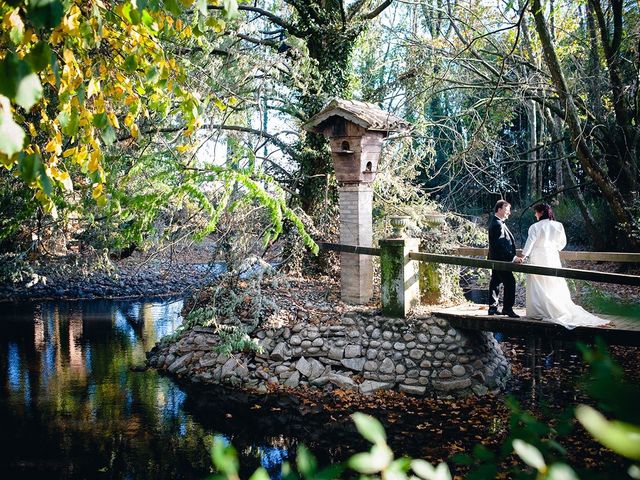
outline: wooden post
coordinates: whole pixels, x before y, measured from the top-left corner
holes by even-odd
[[[409,251],[418,251],[419,239],[407,238],[380,240],[381,290],[382,311],[384,315],[396,317],[406,317],[412,308],[418,304],[420,295],[418,276],[418,262],[409,258]]]

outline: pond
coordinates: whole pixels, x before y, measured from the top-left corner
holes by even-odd
[[[4,447],[0,451],[0,469],[6,478],[115,478],[202,479],[210,473],[209,446],[214,435],[221,435],[239,449],[243,479],[261,464],[275,473],[284,459],[292,460],[299,441],[306,443],[318,456],[321,464],[344,459],[356,451],[363,451],[368,445],[356,433],[348,414],[363,409],[381,418],[388,429],[389,442],[396,453],[441,460],[484,439],[500,440],[504,435],[508,413],[500,397],[456,402],[415,400],[407,403],[399,396],[377,397],[363,403],[335,391],[336,405],[279,395],[257,396],[216,388],[180,385],[153,370],[140,371],[136,368],[144,364],[145,354],[162,336],[172,333],[181,323],[182,300],[178,300],[48,302],[1,304],[0,325],[0,420]],[[512,385],[520,399],[555,396],[561,404],[575,395],[554,372],[550,386],[541,381],[541,371],[558,363],[537,345],[530,349],[539,360]],[[576,354],[563,352],[564,369],[576,365]],[[528,349],[507,344],[515,355],[515,348]],[[527,370],[526,360],[520,370]]]

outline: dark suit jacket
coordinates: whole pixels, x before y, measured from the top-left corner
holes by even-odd
[[[516,253],[515,241],[513,235],[505,224],[498,217],[494,215],[489,224],[489,250],[488,259],[493,260],[508,261],[512,261]]]

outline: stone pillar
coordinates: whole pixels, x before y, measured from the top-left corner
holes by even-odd
[[[371,185],[366,183],[358,184],[343,184],[339,188],[340,228],[340,244],[367,247],[372,247],[372,207],[373,191]],[[373,294],[373,278],[372,257],[368,255],[363,255],[348,253],[341,253],[340,261],[341,271],[341,297],[344,302],[352,304],[364,304],[369,302]]]
[[[419,239],[409,238],[380,240],[381,258],[381,291],[382,311],[384,315],[399,317],[406,317],[411,308],[419,304],[420,293],[418,277],[418,261],[410,260],[408,256],[410,251],[419,251]]]

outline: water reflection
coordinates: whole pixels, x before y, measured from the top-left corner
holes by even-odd
[[[5,447],[0,454],[0,468],[12,478],[36,478],[45,473],[52,478],[201,478],[209,472],[207,432],[183,410],[186,395],[174,383],[153,371],[131,372],[130,367],[144,363],[146,350],[164,335],[173,332],[181,322],[182,300],[165,302],[122,302],[106,301],[3,304],[0,333],[0,419]]]

